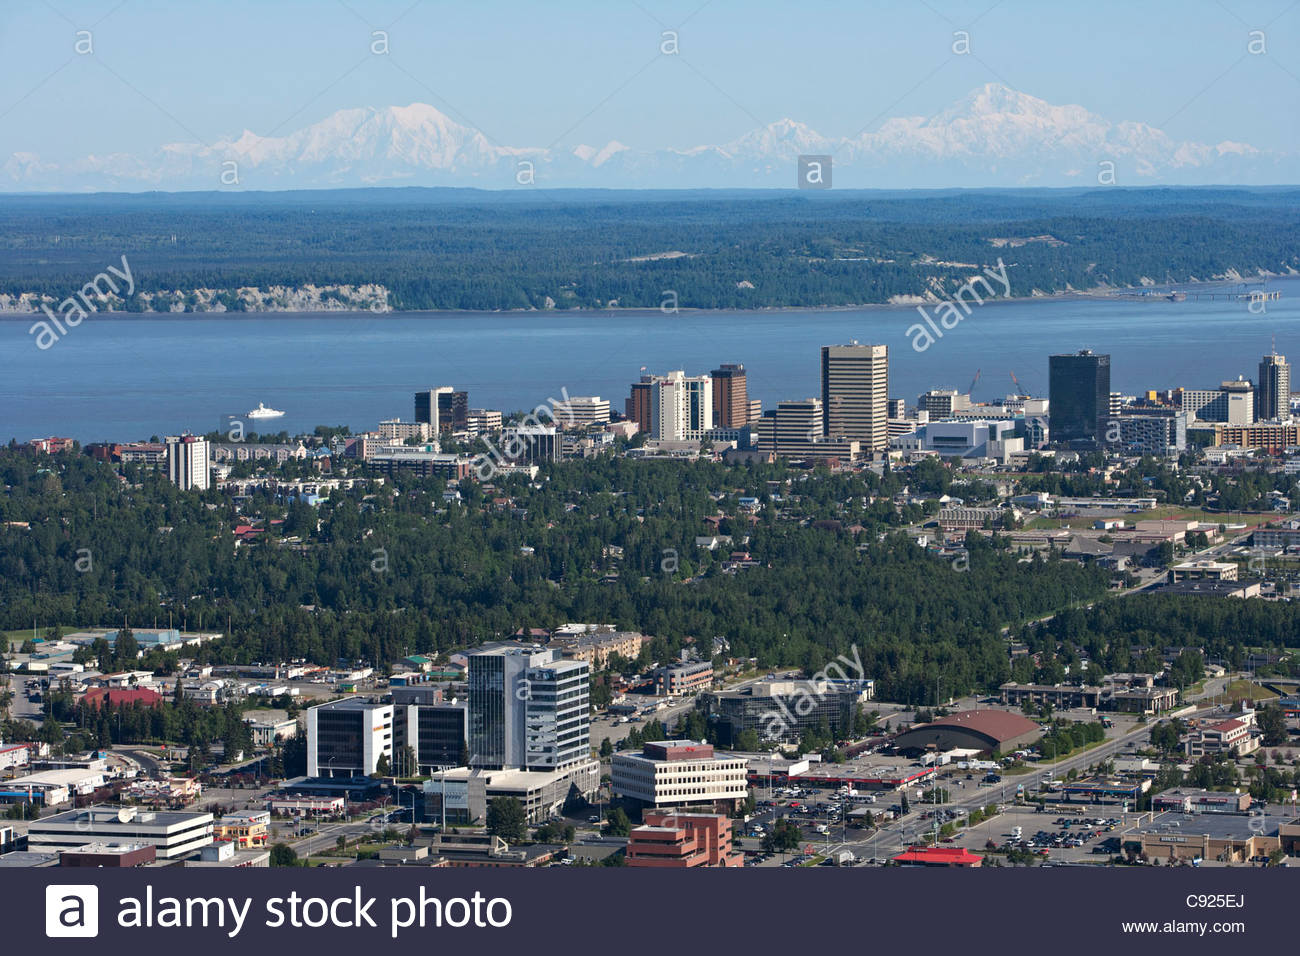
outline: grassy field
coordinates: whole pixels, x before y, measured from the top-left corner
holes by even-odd
[[[33,636],[33,631],[30,627],[16,630],[0,631],[0,641],[6,641],[12,652],[17,652],[22,643]],[[70,626],[63,626],[60,632],[66,635],[77,631],[92,629],[88,627]],[[37,637],[43,637],[49,629],[45,627],[39,627],[36,631]]]
[[[1266,689],[1247,680],[1238,680],[1230,683],[1225,690],[1232,702],[1243,700],[1259,701],[1276,699],[1277,695]]]

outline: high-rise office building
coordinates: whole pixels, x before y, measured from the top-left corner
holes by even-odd
[[[1290,368],[1284,356],[1274,353],[1263,356],[1259,365],[1259,377],[1255,411],[1257,420],[1264,421],[1286,421],[1290,419]]]
[[[653,415],[651,408],[653,396],[654,382],[654,376],[642,375],[640,381],[632,384],[629,398],[625,401],[625,419],[636,422],[640,431],[647,432],[651,431]]]
[[[749,423],[749,403],[747,391],[747,379],[744,366],[740,364],[723,364],[711,372],[713,383],[713,423],[715,427],[726,428],[739,428]]]
[[[414,394],[414,421],[427,424],[432,434],[436,435],[440,430],[440,411],[443,403],[442,396],[452,394],[453,390],[449,385],[435,388],[418,391]]]
[[[654,438],[665,441],[699,441],[712,426],[713,407],[712,392],[712,376],[686,376],[683,371],[677,370],[652,378],[651,407],[651,433]]]
[[[823,346],[821,350],[821,377],[824,432],[827,437],[856,440],[864,452],[880,451],[888,447],[887,408],[888,402],[888,347],[884,345],[863,345],[855,341],[845,345]]]
[[[935,421],[946,418],[952,417],[959,411],[971,408],[971,402],[969,394],[960,393],[955,389],[931,389],[917,398],[917,410],[927,412],[930,421]]]
[[[1175,407],[1191,416],[1194,420],[1202,422],[1218,422],[1236,425],[1249,425],[1255,421],[1256,397],[1253,384],[1243,379],[1223,381],[1218,389],[1198,389],[1178,388],[1173,391],[1173,400]]]
[[[169,480],[183,490],[195,489],[206,490],[209,486],[209,448],[207,439],[188,434],[177,436],[167,436],[165,440],[167,452],[167,466]]]
[[[607,423],[610,419],[610,402],[597,396],[572,396],[566,399],[552,400],[554,419],[560,428],[584,428],[594,425]]]
[[[469,709],[468,714],[470,767],[488,769],[558,770],[590,759],[589,704],[590,664],[577,660],[554,660],[554,652],[534,646],[510,646],[486,649],[470,655],[467,674]]]
[[[1049,359],[1049,399],[1051,436],[1054,442],[1097,442],[1104,433],[1104,419],[1108,416],[1110,407],[1110,355],[1084,350],[1077,353],[1052,355]]]
[[[348,698],[310,708],[307,712],[308,765],[307,772],[309,777],[368,776],[377,772],[381,758],[386,758],[390,766],[394,755],[394,706],[390,703],[376,703],[359,698]]]
[[[556,770],[565,768],[590,758],[590,664],[580,660],[554,660],[546,664],[530,667],[525,674],[527,695],[523,703],[525,711],[525,750],[524,767],[529,770]]]
[[[503,457],[512,462],[533,465],[559,461],[561,457],[561,442],[556,427],[551,425],[521,425],[504,428],[501,440],[501,449]]]
[[[757,450],[792,459],[835,459],[849,460],[858,456],[862,449],[860,443],[853,439],[826,436],[823,430],[825,425],[821,401],[815,397],[800,400],[778,402],[776,408],[763,414],[755,425],[758,435]]]
[[[414,394],[414,418],[416,422],[427,424],[434,436],[441,432],[462,432],[467,429],[469,408],[467,391],[457,391],[448,385],[419,391]]]
[[[420,773],[461,766],[467,744],[467,705],[465,701],[445,700],[441,689],[431,683],[392,687],[390,692],[394,709],[394,765],[403,763],[403,749],[410,747]],[[402,765],[401,772],[413,775],[416,769]]]

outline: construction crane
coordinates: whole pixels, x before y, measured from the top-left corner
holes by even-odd
[[[1016,395],[1022,395],[1027,394],[1013,371],[1010,371],[1010,376],[1016,388]]]
[[[977,369],[977,370],[968,389],[967,395],[973,395],[974,389],[980,377],[981,369]]]

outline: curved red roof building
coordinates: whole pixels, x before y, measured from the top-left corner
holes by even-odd
[[[963,711],[911,728],[894,738],[894,746],[901,751],[913,751],[966,749],[984,752],[998,751],[1005,752],[1027,746],[1038,740],[1044,733],[1037,723],[1015,712],[993,709]]]

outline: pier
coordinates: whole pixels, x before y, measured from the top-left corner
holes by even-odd
[[[1170,290],[1166,291],[1146,290],[1123,291],[1113,294],[1119,297],[1136,298],[1151,301],[1163,301],[1174,302],[1206,300],[1258,302],[1275,301],[1281,298],[1280,290],[1257,289],[1215,290]]]

